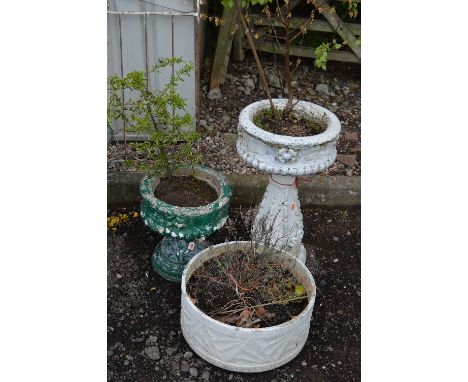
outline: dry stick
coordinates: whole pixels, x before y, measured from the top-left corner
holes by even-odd
[[[252,38],[250,29],[248,27],[241,9],[240,0],[236,0],[235,2],[242,25],[247,34],[247,38],[251,49],[253,53],[254,57],[265,92],[267,97],[269,101],[273,116],[275,117],[276,114],[275,109],[269,89],[268,84],[265,77],[264,71],[259,60],[257,52]]]
[[[274,41],[272,41],[272,46],[274,62],[275,68],[277,73],[280,80],[281,89],[281,93],[283,93],[284,89],[284,83],[282,79],[281,78],[280,71],[278,70],[278,66],[276,56]],[[270,21],[270,25],[272,30],[274,34],[274,36],[272,35],[276,41],[281,50],[281,44],[279,41],[279,37],[277,34],[276,29],[271,22],[271,15],[269,15],[268,20]]]
[[[265,306],[282,304],[306,298],[309,296],[305,295],[303,296],[279,301],[271,302],[272,303],[259,304],[249,307],[251,308],[263,307]],[[240,309],[233,310],[227,311],[218,311],[210,312],[209,315],[216,314],[221,314],[236,313],[241,311],[246,308],[242,308]]]
[[[284,58],[285,68],[285,73],[287,81],[288,96],[288,100],[287,105],[284,111],[287,116],[292,107],[292,100],[293,96],[292,91],[292,81],[290,67],[289,68],[290,60],[290,50],[289,21],[291,16],[290,4],[288,0],[287,5],[287,11],[286,18],[287,22],[285,22],[285,54]]]

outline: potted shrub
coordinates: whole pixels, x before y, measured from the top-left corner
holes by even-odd
[[[281,2],[270,0],[222,0],[223,5],[229,7],[236,6],[244,30],[255,60],[259,77],[267,99],[250,104],[240,112],[238,131],[237,150],[242,159],[252,166],[272,175],[257,215],[256,222],[266,217],[271,220],[280,215],[273,233],[279,244],[284,245],[288,252],[305,262],[305,249],[301,243],[303,234],[302,216],[297,190],[298,176],[314,174],[328,168],[336,159],[336,143],[342,126],[335,114],[325,108],[313,103],[297,99],[292,77],[300,62],[299,58],[293,66],[290,54],[290,43],[306,32],[305,26],[314,19],[314,12],[318,9],[312,9],[310,16],[298,27],[293,21],[290,1]],[[281,82],[286,84],[287,99],[273,99],[270,93],[264,70],[257,54],[254,41],[256,35],[254,22],[246,10],[251,5],[263,5],[263,13],[270,22],[268,28],[274,45],[281,40],[283,48],[278,47],[278,52],[283,58],[283,77]],[[337,49],[342,45],[335,43],[322,44],[316,51],[315,66],[326,69],[327,53],[330,49]],[[307,4],[317,2],[308,0]]]
[[[181,58],[161,59],[148,74],[140,71],[132,71],[123,78],[115,75],[109,78],[109,89],[111,93],[108,104],[109,120],[123,120],[129,131],[141,134],[147,139],[130,144],[136,150],[137,157],[127,163],[146,173],[140,184],[141,201],[141,217],[147,226],[165,236],[153,253],[152,260],[153,268],[167,280],[179,281],[184,266],[193,255],[204,246],[196,240],[210,234],[221,227],[227,219],[231,190],[225,177],[211,169],[199,165],[201,158],[194,150],[194,145],[199,138],[199,133],[191,130],[192,120],[191,115],[185,111],[186,101],[177,92],[177,84],[192,73],[193,64],[184,64]],[[160,71],[169,66],[178,67],[161,90],[153,91],[148,88],[148,75]],[[121,96],[123,91],[132,93],[124,102]]]
[[[316,288],[313,277],[305,265],[289,254],[270,246],[258,245],[253,241],[240,241],[215,245],[202,251],[188,263],[182,275],[181,292],[181,324],[182,332],[188,344],[200,357],[217,366],[229,370],[240,372],[262,372],[278,367],[292,360],[302,349],[307,339],[316,292]]]

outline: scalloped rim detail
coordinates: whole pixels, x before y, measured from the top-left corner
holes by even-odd
[[[341,123],[334,113],[318,105],[309,102],[301,101],[296,105],[297,110],[307,115],[319,117],[325,116],[327,123],[327,129],[322,133],[317,135],[304,137],[296,137],[279,135],[268,132],[260,128],[253,123],[253,116],[259,111],[269,107],[268,99],[250,104],[242,110],[239,117],[237,150],[242,159],[251,166],[268,173],[296,176],[314,174],[328,168],[336,159],[336,144],[341,128]],[[297,154],[293,161],[284,163],[277,158],[281,150],[294,150]],[[281,109],[287,105],[287,99],[273,99],[274,104]],[[258,150],[263,151],[261,154]]]

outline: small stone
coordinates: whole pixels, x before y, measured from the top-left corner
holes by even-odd
[[[206,125],[204,128],[206,131],[211,133],[216,130],[216,127],[213,125]]]
[[[340,365],[343,363],[340,361],[338,361],[337,364]]]
[[[220,99],[222,98],[222,94],[220,89],[218,88],[214,88],[209,91],[207,97],[210,100],[215,100]]]
[[[229,374],[228,379],[229,380],[231,380],[233,378],[233,374]]]
[[[192,377],[196,377],[198,376],[198,372],[197,368],[193,367],[192,366],[189,370],[189,372]]]
[[[255,84],[253,80],[249,78],[248,79],[244,79],[242,82],[242,83],[244,86],[244,87],[252,89],[255,88]]]
[[[193,353],[190,351],[186,351],[183,355],[184,360],[185,359],[188,359],[193,357]]]
[[[169,347],[167,348],[166,349],[166,354],[167,352],[168,356],[172,356],[172,354],[174,354],[176,352],[177,348],[173,347]]]
[[[326,349],[327,351],[332,352],[334,351],[334,348],[332,346],[328,346]]]
[[[315,89],[318,93],[328,95],[330,95],[329,88],[327,84],[318,84]]]
[[[209,379],[210,374],[209,371],[205,371],[207,370],[203,371],[201,378],[202,380],[206,381],[210,380]]]
[[[276,88],[281,89],[281,83],[276,73],[272,72],[269,72],[267,75],[269,85]]]
[[[251,89],[249,88],[245,88],[244,93],[246,95],[250,95],[251,93]]]
[[[351,155],[337,154],[337,160],[342,163],[349,167],[354,168],[354,167],[356,160],[356,156],[355,154]]]
[[[335,236],[333,236],[333,241],[338,242],[339,240],[339,238]]]
[[[329,108],[330,111],[334,113],[337,112],[338,108],[338,106],[334,105],[330,105]]]
[[[227,113],[223,115],[222,118],[222,122],[226,124],[230,122],[231,118],[229,114],[227,114]]]
[[[160,353],[157,347],[155,346],[149,346],[151,347],[146,347],[144,350],[146,354],[150,359],[155,360],[159,360],[160,358]]]
[[[133,360],[133,357],[130,355],[126,355],[125,358],[129,360]]]
[[[357,141],[358,139],[358,133],[356,132],[349,132],[345,134],[344,139],[350,141]]]
[[[242,92],[245,92],[246,90],[247,89],[243,86],[241,86],[237,87],[238,90]]]
[[[125,360],[124,363],[125,366],[129,365],[130,362],[127,360]]]
[[[302,367],[303,366],[307,366],[307,362],[305,360],[301,362]]]
[[[190,368],[188,362],[184,361],[182,361],[181,366],[180,368],[182,372],[188,372]]]
[[[319,284],[319,287],[322,288],[323,288],[327,286],[327,282],[325,280],[321,280]]]
[[[207,126],[207,121],[203,119],[200,119],[199,121],[199,125],[203,127]]]
[[[336,258],[332,260],[334,261],[332,262],[336,263],[340,260],[337,258]]]
[[[237,141],[237,134],[231,133],[224,133],[224,141],[229,145],[235,145]]]
[[[111,350],[108,350],[107,353],[108,357],[110,357],[115,353]]]

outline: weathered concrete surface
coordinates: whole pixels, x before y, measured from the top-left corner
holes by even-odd
[[[301,177],[299,184],[299,199],[302,207],[313,206],[347,206],[360,205],[361,192],[360,188],[361,176],[311,176],[309,177]],[[124,173],[108,173],[107,198],[108,206],[112,206],[125,205],[139,203],[141,199],[139,192],[139,183],[144,174],[131,172]],[[236,206],[242,205],[243,206],[255,205],[260,203],[268,182],[269,175],[241,174],[229,174],[227,177],[233,188],[233,194],[231,205]]]
[[[107,202],[108,206],[128,205],[141,202],[141,196],[139,192],[139,183],[143,177],[143,174],[131,172],[120,172],[118,173],[108,173],[107,180]]]

